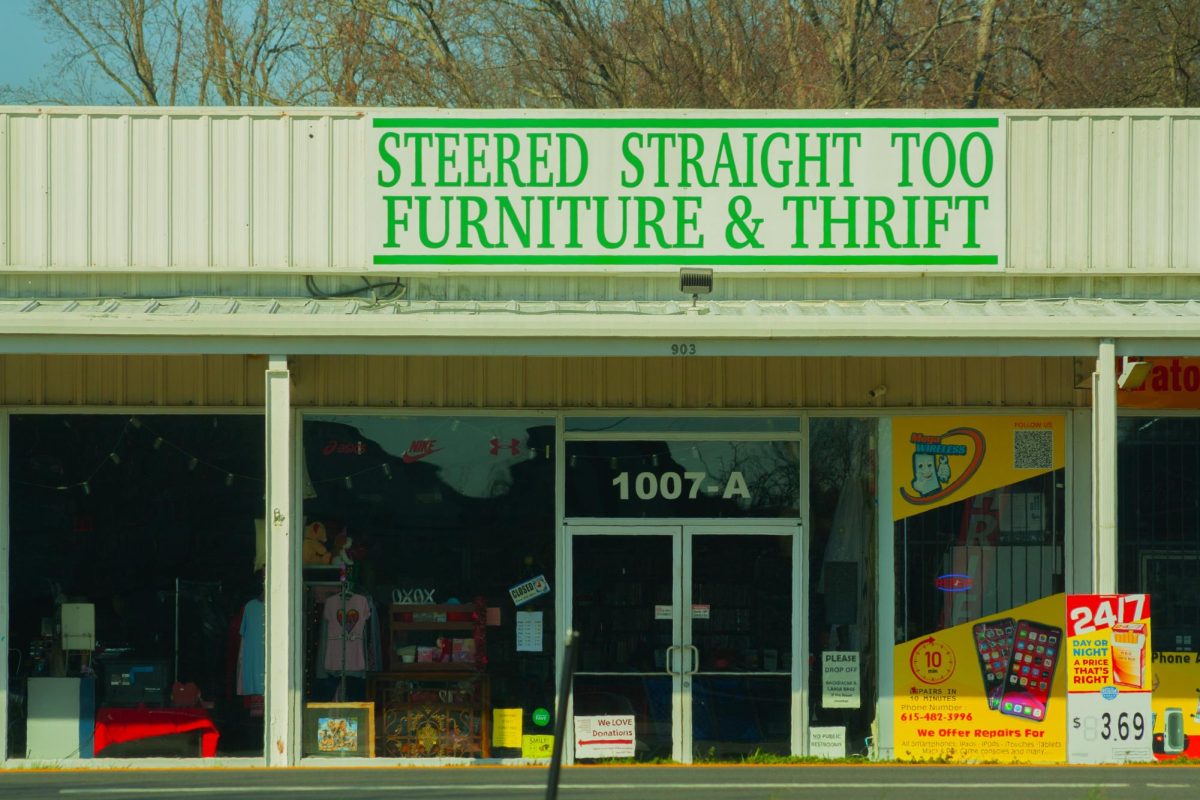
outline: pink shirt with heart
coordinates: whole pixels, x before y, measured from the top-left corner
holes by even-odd
[[[366,661],[363,633],[366,622],[370,615],[370,607],[367,599],[364,595],[352,594],[343,599],[340,595],[332,595],[325,601],[324,616],[328,639],[326,645],[325,668],[330,671],[365,671]],[[345,662],[343,665],[343,638],[345,642]]]

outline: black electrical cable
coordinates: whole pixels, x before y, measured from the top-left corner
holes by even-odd
[[[308,274],[305,278],[306,287],[312,297],[323,300],[352,297],[368,293],[374,302],[389,302],[403,296],[407,288],[399,278],[389,281],[371,282],[366,277],[358,276],[363,283],[362,287],[335,292],[324,292],[317,287],[314,276]],[[387,288],[387,292],[380,296],[375,295],[375,290]]]

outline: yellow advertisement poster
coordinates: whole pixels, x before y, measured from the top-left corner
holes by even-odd
[[[1150,694],[1153,681],[1151,659],[1151,603],[1148,594],[1068,595],[1067,602],[1067,653],[1065,674],[1068,692],[1069,742],[1068,761],[1075,764],[1144,762],[1152,760],[1151,734],[1153,721]]]
[[[1192,759],[1200,758],[1200,657],[1194,652],[1179,652],[1155,651],[1152,656],[1152,696],[1153,754],[1157,760],[1169,760],[1185,757]]]
[[[1066,595],[1057,594],[1010,610],[935,632],[894,647],[895,753],[900,760],[1021,763],[1064,763],[1067,751],[1066,683],[1061,673]]]
[[[1061,415],[976,415],[939,417],[917,416],[893,418],[893,516],[898,521],[925,511],[989,492],[1063,467],[1065,463],[1065,418]]]

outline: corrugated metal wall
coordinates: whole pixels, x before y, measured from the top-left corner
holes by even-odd
[[[369,122],[350,109],[304,109],[299,111],[76,109],[13,109],[0,113],[0,268],[78,270],[311,272],[344,269],[368,272],[365,237],[360,234],[367,189],[361,185]],[[1123,273],[1200,273],[1200,111],[1151,111],[1066,113],[1018,112],[1009,115],[1009,274]],[[141,292],[168,295],[170,284],[143,278]],[[846,281],[832,278],[814,291],[841,293]],[[219,291],[220,282],[208,280],[203,284]],[[225,288],[249,295],[235,283]]]
[[[725,358],[657,359],[601,358],[301,357],[292,360],[295,406],[323,406],[457,408],[726,408],[730,409],[996,406],[1027,407],[1087,405],[1087,394],[1074,389],[1078,379],[1073,358],[964,359],[960,358]],[[7,405],[262,407],[265,363],[262,357],[212,356],[167,357],[43,356],[4,356],[0,358],[0,403]],[[882,384],[888,390],[880,400],[872,400],[867,393]]]

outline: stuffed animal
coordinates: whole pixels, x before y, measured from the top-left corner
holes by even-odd
[[[332,551],[331,564],[351,566],[355,563],[350,553],[350,549],[353,544],[353,539],[347,535],[344,529],[335,536]]]
[[[330,564],[333,556],[326,547],[327,535],[325,526],[320,522],[313,522],[305,528],[303,547],[303,564]]]

